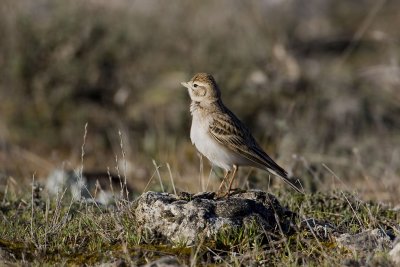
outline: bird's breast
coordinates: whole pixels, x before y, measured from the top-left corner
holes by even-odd
[[[212,138],[209,134],[208,131],[209,126],[211,122],[210,119],[195,112],[192,117],[192,123],[191,127],[190,136],[192,143],[199,149],[200,147],[204,148],[213,140],[208,140]]]
[[[233,164],[237,164],[242,162],[241,157],[234,152],[230,150],[226,147],[222,145],[211,136],[209,132],[209,126],[212,121],[212,117],[203,116],[199,116],[195,111],[192,115],[192,123],[191,127],[190,136],[192,142],[200,153],[204,156],[213,164],[226,170],[231,170]]]

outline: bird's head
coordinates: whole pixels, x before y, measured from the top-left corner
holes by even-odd
[[[220,91],[216,82],[212,75],[205,73],[197,73],[190,81],[186,82],[182,82],[181,84],[188,89],[189,94],[192,101],[203,103],[212,103],[217,101],[220,99],[221,95]]]

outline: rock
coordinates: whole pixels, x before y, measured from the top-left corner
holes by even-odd
[[[93,266],[100,267],[124,267],[129,266],[130,263],[128,262],[124,259],[115,259],[108,262],[103,262],[99,264]]]
[[[314,236],[322,240],[327,240],[332,236],[337,233],[336,228],[332,223],[315,219],[313,218],[307,218],[300,222],[300,228],[304,230],[308,231]]]
[[[50,173],[46,180],[46,188],[50,195],[55,196],[62,195],[66,187],[69,191],[73,200],[80,201],[95,201],[100,204],[107,205],[113,203],[115,199],[126,198],[127,192],[132,193],[133,189],[129,185],[124,183],[124,178],[105,172],[90,172],[84,171],[81,175],[79,170],[70,170],[56,169]]]
[[[14,254],[8,251],[7,251],[0,247],[0,266],[8,266],[8,265],[4,263],[9,262],[15,262],[16,260],[16,258]]]
[[[351,267],[360,267],[365,266],[365,264],[360,262],[361,261],[358,261],[354,259],[346,259],[342,262],[342,266]]]
[[[212,237],[220,231],[230,229],[239,229],[244,226],[253,223],[265,231],[279,232],[281,228],[283,232],[288,233],[291,229],[290,224],[287,219],[292,213],[283,208],[274,196],[261,191],[245,191],[233,195],[228,198],[218,199],[214,199],[214,193],[210,193],[206,192],[195,195],[185,193],[178,196],[166,193],[149,192],[145,193],[137,200],[135,213],[137,222],[141,227],[141,231],[145,231],[153,235],[162,237],[174,243],[189,246],[195,244],[198,239],[204,237],[208,238]]]
[[[186,265],[182,265],[176,257],[170,256],[166,256],[147,264],[142,267],[182,267]]]
[[[356,251],[370,252],[381,251],[392,248],[392,242],[388,234],[383,231],[384,230],[378,229],[371,230],[367,230],[363,232],[357,234],[351,235],[346,233],[339,236],[336,240],[340,246]]]
[[[391,260],[397,264],[400,265],[400,238],[397,238],[394,243],[394,247],[393,248],[389,253]]]

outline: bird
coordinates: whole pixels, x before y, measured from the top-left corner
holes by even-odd
[[[217,192],[218,195],[225,196],[230,194],[231,188],[239,166],[246,166],[255,167],[266,171],[281,178],[297,192],[303,192],[289,178],[288,172],[271,159],[256,141],[248,127],[242,122],[238,118],[235,114],[226,107],[222,101],[220,89],[212,75],[207,73],[196,73],[190,81],[186,82],[181,82],[181,85],[187,88],[191,100],[190,111],[192,118],[190,133],[191,142],[195,145],[196,149],[214,165],[223,169],[225,173],[222,181]],[[223,185],[228,182],[228,189],[224,195],[222,191]]]

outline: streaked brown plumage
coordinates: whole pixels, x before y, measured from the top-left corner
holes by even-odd
[[[198,73],[188,82],[181,82],[187,88],[192,101],[190,108],[192,117],[191,138],[192,142],[200,152],[214,164],[226,170],[226,174],[221,184],[219,191],[220,191],[230,172],[233,171],[229,184],[228,191],[229,192],[237,170],[239,166],[251,166],[266,170],[275,175],[280,177],[293,188],[297,191],[301,192],[290,180],[286,171],[276,163],[266,154],[253,137],[250,131],[222,102],[220,90],[212,75],[205,73]]]

